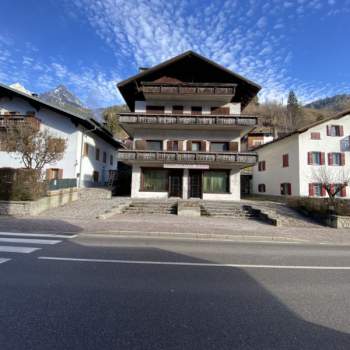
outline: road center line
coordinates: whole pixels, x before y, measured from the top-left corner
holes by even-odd
[[[223,267],[240,268],[263,269],[285,269],[326,270],[350,270],[350,266],[321,266],[289,265],[266,265],[244,264],[231,264],[209,263],[200,263],[182,262],[160,261],[149,261],[127,260],[101,259],[76,258],[62,257],[52,257],[42,256],[37,259],[44,260],[62,261],[81,262],[106,263],[123,264],[157,265],[179,266],[202,267]]]

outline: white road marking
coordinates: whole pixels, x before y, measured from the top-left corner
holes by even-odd
[[[11,260],[12,259],[6,258],[0,258],[0,264],[4,263]]]
[[[108,263],[123,264],[130,264],[153,265],[164,265],[175,266],[208,267],[223,267],[240,268],[263,269],[294,269],[317,270],[350,270],[350,266],[319,266],[291,265],[266,265],[244,264],[231,264],[209,263],[202,263],[180,262],[154,261],[123,260],[103,259],[74,258],[62,257],[48,257],[42,256],[37,259],[44,260],[66,261],[81,262]]]
[[[35,251],[42,249],[40,248],[29,247],[13,246],[0,246],[0,252],[18,253],[31,253]]]
[[[22,238],[6,238],[0,237],[0,242],[13,243],[20,243],[25,244],[23,243],[38,244],[42,244],[53,245],[62,242],[61,240],[46,240],[36,239],[28,238],[30,239]]]
[[[0,236],[9,236],[28,237],[39,237],[58,238],[74,238],[78,236],[76,235],[67,235],[53,234],[49,234],[31,233],[24,233],[6,232],[0,232]]]

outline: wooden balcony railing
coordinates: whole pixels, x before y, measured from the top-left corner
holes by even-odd
[[[175,162],[184,163],[229,163],[250,165],[254,165],[257,161],[257,154],[253,153],[229,152],[192,152],[170,151],[152,151],[130,150],[119,150],[118,155],[118,160],[122,161],[131,162],[139,161],[167,163]]]
[[[208,125],[249,126],[253,126],[257,125],[257,117],[250,115],[196,115],[174,114],[170,114],[168,115],[164,114],[158,115],[160,114],[138,113],[121,113],[119,116],[119,122],[127,124],[153,124],[172,125],[176,124],[181,125]]]
[[[40,121],[35,116],[29,115],[21,115],[15,114],[17,115],[0,115],[0,128],[7,128],[9,127],[31,125],[36,127],[40,127]]]
[[[216,95],[229,96],[234,95],[235,91],[236,84],[214,83],[170,83],[148,82],[141,82],[141,85],[138,89],[144,93],[151,94],[161,94],[184,95],[188,94],[191,95]]]

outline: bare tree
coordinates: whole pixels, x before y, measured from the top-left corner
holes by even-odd
[[[47,129],[41,130],[39,124],[31,121],[32,122],[17,123],[13,122],[8,124],[4,132],[1,133],[0,140],[0,145],[2,150],[8,152],[15,158],[21,160],[25,168],[36,170],[39,175],[42,175],[42,171],[45,165],[52,164],[62,159],[67,146],[67,140],[63,138],[52,135]]]
[[[321,166],[313,170],[312,174],[312,178],[314,182],[322,184],[323,187],[328,195],[332,209],[334,209],[335,205],[336,197],[343,189],[347,187],[350,181],[350,174],[349,170],[345,169],[345,167],[331,167]]]

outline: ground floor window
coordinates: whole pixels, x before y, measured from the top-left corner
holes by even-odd
[[[282,183],[280,186],[280,191],[281,195],[289,195],[293,194],[291,192],[291,184],[289,183]]]
[[[258,187],[258,192],[262,192],[262,193],[266,192],[266,188],[265,184],[259,184]]]
[[[142,191],[159,192],[167,192],[168,190],[168,174],[167,170],[163,169],[143,169],[142,172],[142,178],[141,189]]]
[[[229,191],[229,172],[224,170],[222,171],[204,171],[203,176],[203,192],[208,193],[228,193]]]

